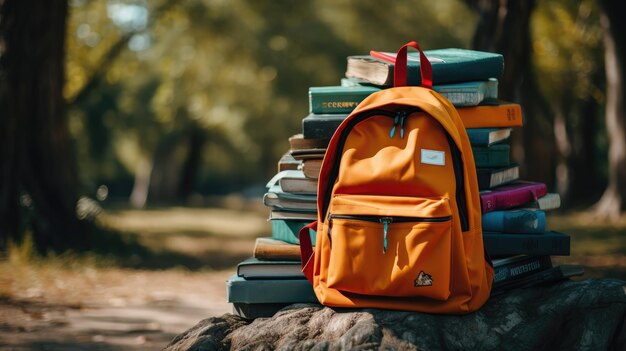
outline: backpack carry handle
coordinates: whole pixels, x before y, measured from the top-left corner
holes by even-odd
[[[397,53],[394,68],[394,87],[407,86],[407,48],[412,47],[418,50],[420,55],[420,67],[422,87],[432,89],[432,67],[430,62],[421,49],[417,42],[411,41],[400,48]]]

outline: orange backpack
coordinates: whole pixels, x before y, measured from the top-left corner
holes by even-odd
[[[481,224],[481,211],[475,166],[471,148],[464,126],[456,110],[448,100],[432,90],[432,70],[429,61],[415,42],[410,42],[399,50],[396,57],[393,88],[385,89],[368,96],[340,125],[331,139],[321,167],[318,188],[318,220],[303,228],[299,234],[303,271],[313,286],[318,299],[323,305],[339,307],[366,307],[417,311],[431,313],[460,314],[478,310],[489,298],[493,277],[493,268],[484,251]],[[410,45],[420,52],[422,87],[406,86],[407,49]],[[315,252],[308,232],[309,228],[317,230]]]

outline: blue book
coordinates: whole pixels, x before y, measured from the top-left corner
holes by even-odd
[[[546,230],[546,219],[545,212],[541,210],[523,209],[518,210],[506,210],[489,212],[482,215],[482,225],[483,231],[488,232],[517,233],[544,233]]]

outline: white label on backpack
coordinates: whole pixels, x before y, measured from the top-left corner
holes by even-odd
[[[430,150],[426,149],[421,149],[421,163],[426,164],[444,166],[445,164],[445,152],[443,151]]]

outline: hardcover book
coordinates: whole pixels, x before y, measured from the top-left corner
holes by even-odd
[[[279,172],[285,170],[297,170],[303,161],[297,160],[292,156],[291,157],[290,151],[289,151],[284,154],[281,157],[277,163],[277,171]]]
[[[480,192],[482,211],[484,213],[497,210],[507,209],[524,205],[532,201],[534,201],[547,194],[547,186],[543,183],[524,181],[517,181],[507,185],[500,186],[490,190]]]
[[[519,166],[516,164],[511,164],[510,166],[502,168],[477,168],[477,172],[479,188],[480,190],[484,190],[493,188],[516,180],[519,178]]]
[[[497,99],[498,79],[492,78],[488,80],[434,85],[433,89],[448,99],[455,107],[475,106],[483,102],[494,101]],[[366,85],[367,82],[361,82],[365,84],[359,84],[359,80],[353,78],[344,78],[342,81],[342,87],[353,87],[357,86],[366,87],[373,87],[370,85]],[[333,112],[324,112],[328,114]]]
[[[300,261],[287,261],[261,260],[254,258],[249,258],[237,264],[237,274],[238,276],[248,280],[255,279],[305,279],[302,269]]]
[[[476,81],[456,83],[450,84],[434,85],[433,89],[448,99],[454,106],[459,107],[475,106],[485,101],[493,101],[497,99],[498,84],[498,80],[492,77],[491,79],[482,81]]]
[[[319,114],[338,114],[350,113],[362,101],[371,94],[380,90],[380,88],[362,85],[355,86],[335,86],[313,87],[309,87],[309,112]]]
[[[304,138],[309,138],[330,139],[339,126],[346,118],[349,114],[310,114],[302,119],[302,130]]]
[[[525,288],[559,281],[576,276],[580,276],[584,274],[584,267],[577,265],[562,265],[534,273],[525,277],[513,280],[493,287],[491,292],[491,296],[497,296],[509,290],[517,288]]]
[[[270,179],[266,185],[266,189],[271,189],[274,185],[278,184],[283,192],[287,193],[316,195],[317,191],[317,179],[306,178],[301,170],[285,170],[279,172]]]
[[[522,254],[527,255],[555,255],[568,256],[570,253],[570,237],[565,234],[553,231],[549,231],[541,234],[527,234],[521,233],[515,234],[488,232],[483,232],[483,238],[485,249],[491,257],[518,255]]]
[[[291,155],[294,159],[298,160],[317,159],[321,159],[323,158],[326,151],[326,148],[313,148],[311,149],[303,149],[291,150]]]
[[[300,247],[296,244],[290,244],[282,241],[267,237],[256,238],[253,257],[258,259],[267,260],[277,260],[296,261],[300,261]]]
[[[300,229],[312,221],[310,220],[303,221],[291,220],[284,220],[276,219],[271,221],[272,235],[272,239],[274,239],[286,243],[299,245],[299,240],[298,236]],[[316,232],[312,230],[308,230],[311,236],[312,244],[315,245],[315,238]]]
[[[537,256],[533,255],[518,255],[500,259],[495,259],[492,261],[494,269],[493,289],[512,280],[522,278],[537,272],[552,268],[552,262],[550,256],[546,255]]]
[[[277,220],[282,220],[305,221],[309,221],[309,222],[317,220],[317,215],[316,211],[296,211],[276,210],[274,209],[270,211],[269,219],[270,221]]]
[[[523,123],[521,105],[499,100],[498,101],[487,103],[472,107],[462,107],[457,109],[460,117],[466,128],[493,128],[516,127],[521,127]]]
[[[231,303],[262,304],[271,303],[318,303],[311,284],[307,279],[266,279],[248,280],[234,274],[227,280],[227,300]]]
[[[330,139],[324,139],[304,138],[304,135],[301,133],[290,136],[288,139],[291,150],[314,149],[323,149],[327,148]]]
[[[471,129],[466,129],[470,142],[472,146],[482,146],[484,147],[507,140],[510,136],[513,128],[473,128]]]
[[[321,170],[321,166],[323,162],[323,159],[309,159],[307,160],[303,160],[302,164],[300,167],[306,177],[309,178],[318,179]]]
[[[459,82],[488,80],[490,78],[500,79],[504,66],[504,60],[501,54],[454,48],[445,48],[447,49],[429,50],[423,51],[432,65],[433,85]],[[383,52],[372,50],[369,55],[356,55],[347,57],[347,64],[346,77],[356,78],[376,85],[393,86],[393,75],[395,59],[395,53]],[[407,56],[407,85],[421,85],[420,63],[418,52],[409,52]]]
[[[543,196],[538,198],[536,201],[532,201],[524,204],[522,207],[527,208],[545,210],[552,210],[560,208],[561,202],[560,195],[557,193],[548,193]]]
[[[504,167],[510,165],[510,146],[507,144],[496,144],[486,147],[472,146],[472,150],[476,167],[485,167],[489,168]]]
[[[523,209],[517,210],[505,210],[489,212],[482,215],[482,225],[483,231],[509,233],[530,233],[539,234],[546,231],[546,219],[545,212],[541,210]]]
[[[316,213],[317,209],[317,197],[314,195],[296,194],[283,192],[280,186],[278,184],[271,187],[263,197],[263,201],[264,205],[276,210],[308,212]]]

